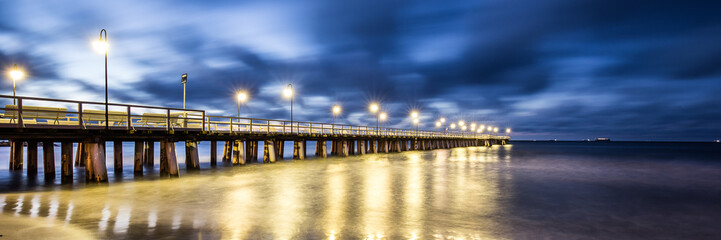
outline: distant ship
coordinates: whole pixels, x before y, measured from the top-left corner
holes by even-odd
[[[595,141],[607,142],[611,141],[610,138],[596,138]]]

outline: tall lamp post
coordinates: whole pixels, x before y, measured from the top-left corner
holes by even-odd
[[[293,86],[292,84],[288,84],[284,90],[283,93],[286,97],[290,98],[290,124],[291,129],[290,133],[293,134]]]
[[[186,107],[186,89],[187,77],[187,73],[185,73],[181,75],[181,82],[183,86],[183,108],[185,111]]]
[[[335,119],[336,115],[340,113],[341,111],[341,107],[338,105],[334,105],[332,108],[332,134],[334,134],[335,126]]]
[[[16,81],[20,79],[24,76],[24,73],[22,71],[18,70],[17,64],[13,64],[13,68],[12,69],[9,73],[10,76],[13,81],[13,105],[16,105],[16,98],[15,100],[16,94]]]
[[[369,111],[376,114],[377,122],[376,129],[376,133],[378,136],[379,132],[379,105],[376,103],[372,103],[369,107]]]
[[[381,121],[383,121],[387,119],[387,114],[384,112],[380,112],[378,116],[380,116],[377,118]],[[379,124],[378,126],[380,126]]]
[[[418,127],[417,127],[419,120],[418,121],[419,115],[418,111],[415,111],[415,110],[411,112],[410,116],[414,125],[416,125],[416,138],[418,135]]]
[[[506,128],[506,136],[509,136],[511,132],[511,129],[510,128]]]
[[[238,113],[237,117],[240,118],[240,110],[241,104],[246,102],[248,98],[248,97],[247,93],[243,92],[244,91],[239,91],[237,94],[236,99],[237,97]]]
[[[107,61],[108,49],[107,36],[107,32],[104,28],[100,32],[100,36],[98,40],[94,44],[94,46],[98,52],[104,53],[105,59],[105,121],[105,126],[106,130],[109,129],[109,120],[108,113],[109,109],[108,98],[108,74],[107,65],[108,67]]]
[[[418,118],[414,118],[413,121],[414,124],[416,128],[416,137],[418,137],[418,130],[419,120]]]

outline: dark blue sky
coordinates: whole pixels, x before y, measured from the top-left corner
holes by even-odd
[[[374,122],[366,107],[370,101],[380,101],[390,117],[387,126],[410,127],[409,110],[418,108],[422,114],[421,127],[431,129],[438,116],[514,128],[515,139],[582,139],[602,136],[620,140],[712,140],[721,138],[719,98],[721,91],[721,1],[610,0],[440,1],[260,1],[0,1],[0,66],[7,68],[15,63],[25,67],[30,76],[18,84],[18,95],[97,101],[103,101],[103,58],[92,50],[90,42],[97,39],[100,28],[108,29],[109,45],[110,101],[165,106],[182,106],[181,73],[189,73],[188,108],[205,109],[214,114],[235,115],[236,107],[233,97],[235,90],[247,89],[252,96],[242,115],[269,118],[288,118],[288,102],[280,96],[282,87],[291,82],[296,86],[295,120],[330,121],[330,106],[335,103],[344,106],[340,122],[367,125]],[[5,75],[0,85],[2,94],[12,94],[12,83]]]

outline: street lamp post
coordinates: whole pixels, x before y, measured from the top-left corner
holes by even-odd
[[[379,135],[379,120],[380,116],[379,112],[379,108],[378,104],[374,103],[372,103],[369,107],[370,112],[375,113],[376,113],[377,122],[376,129],[376,134]]]
[[[22,71],[18,70],[17,64],[13,64],[13,67],[9,74],[13,81],[13,105],[16,105],[16,98],[15,100],[16,94],[16,81],[20,79],[24,76],[24,73]]]
[[[105,61],[105,121],[105,126],[106,130],[109,129],[109,120],[108,113],[109,109],[108,98],[108,74],[107,65],[108,67],[107,61],[108,49],[107,36],[107,32],[104,28],[100,32],[100,36],[98,40],[94,45],[97,51],[100,51],[104,53]]]
[[[285,96],[290,98],[290,133],[293,134],[293,86],[292,84],[288,84],[285,89],[284,92],[284,94]]]
[[[336,105],[335,104],[332,108],[332,134],[336,133],[335,132],[335,119],[336,115],[340,113],[341,111],[341,110],[340,106]]]
[[[416,139],[418,136],[418,130],[419,120],[418,118],[414,118],[413,121],[413,122],[416,127]]]
[[[185,111],[186,107],[186,89],[187,77],[187,73],[185,73],[181,75],[181,82],[183,86],[183,108]]]
[[[236,117],[240,118],[240,111],[241,103],[245,103],[247,101],[248,97],[247,93],[241,91],[237,93],[238,112],[238,116]]]
[[[387,114],[384,112],[380,112],[379,115],[379,120],[383,121],[387,119]],[[378,126],[380,126],[379,124]]]

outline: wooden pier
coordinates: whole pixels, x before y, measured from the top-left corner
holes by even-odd
[[[188,171],[200,169],[198,142],[210,142],[210,166],[217,165],[217,144],[223,144],[221,161],[241,166],[257,160],[259,149],[259,141],[263,143],[263,163],[272,163],[282,159],[286,141],[293,143],[293,159],[301,160],[306,158],[307,141],[316,142],[315,157],[328,157],[327,141],[331,142],[330,155],[343,156],[476,146],[488,146],[507,143],[510,137],[458,132],[446,132],[374,127],[308,122],[206,115],[205,110],[195,110],[111,103],[108,108],[106,124],[105,103],[0,95],[0,99],[10,103],[15,98],[17,105],[3,105],[0,120],[0,139],[8,139],[10,146],[9,169],[13,171],[23,170],[23,145],[27,148],[26,165],[27,175],[37,174],[38,143],[42,143],[45,179],[55,179],[54,143],[61,143],[61,178],[64,183],[72,180],[72,167],[85,168],[86,181],[107,182],[106,153],[106,142],[113,142],[114,172],[122,173],[123,159],[122,150],[123,142],[134,142],[134,175],[143,175],[143,166],[154,166],[155,143],[160,142],[160,176],[179,177],[179,169],[176,157],[176,142],[185,142],[185,166]],[[73,143],[78,146],[73,157]]]

